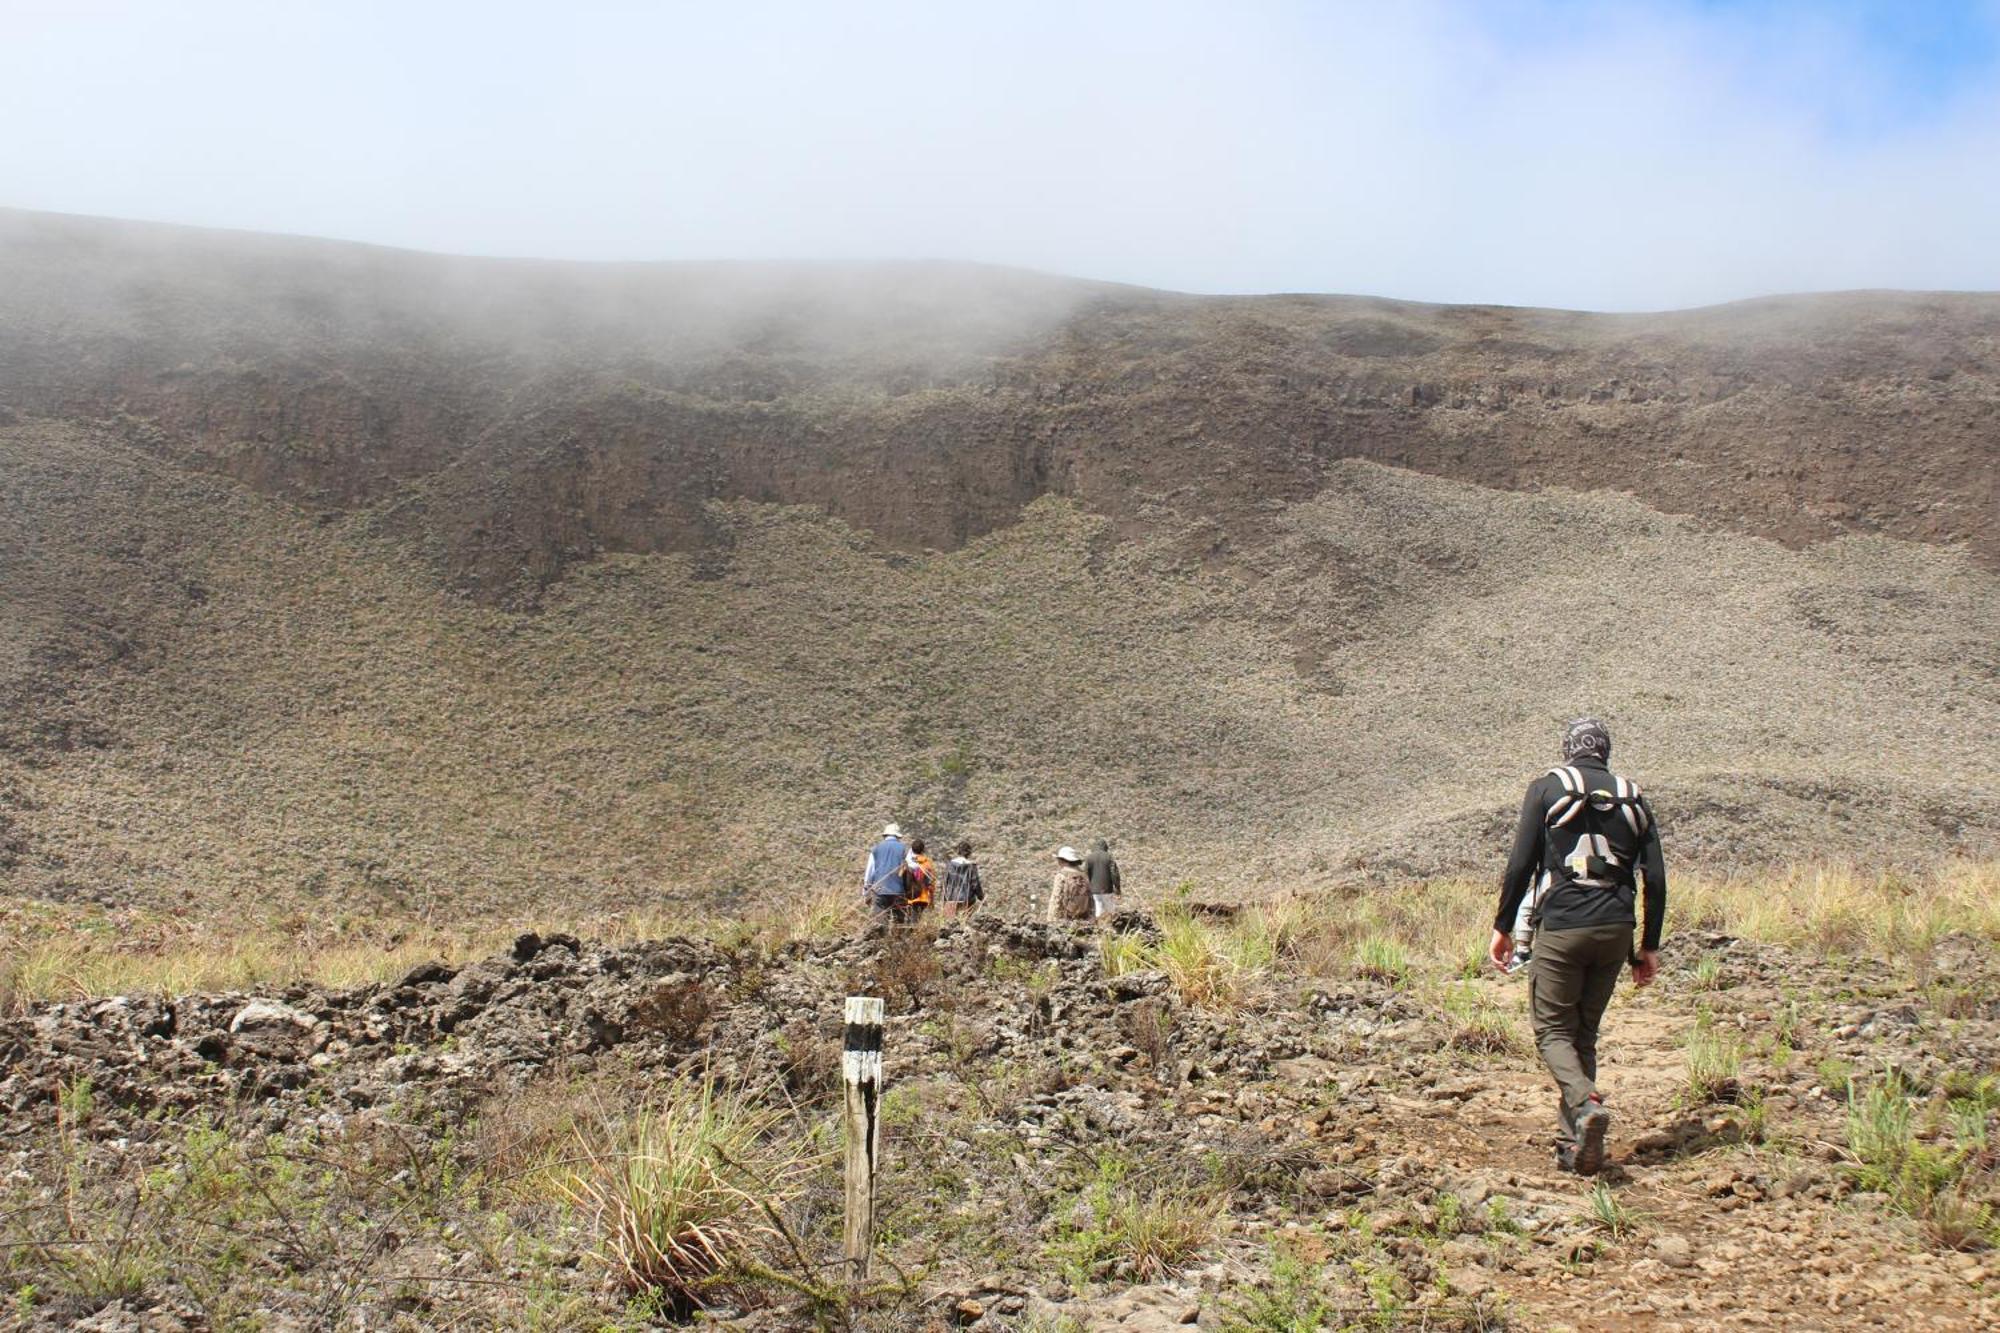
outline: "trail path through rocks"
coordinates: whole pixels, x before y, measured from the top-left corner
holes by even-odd
[[[1831,1212],[1807,1203],[1806,1191],[1826,1182],[1826,1160],[1840,1152],[1825,1136],[1839,1117],[1818,1114],[1795,1128],[1804,1162],[1762,1152],[1747,1168],[1739,1158],[1717,1161],[1703,1153],[1729,1141],[1723,1118],[1686,1105],[1684,1042],[1696,1023],[1683,997],[1668,990],[1636,991],[1626,983],[1614,1001],[1601,1036],[1599,1082],[1615,1115],[1604,1181],[1635,1219],[1632,1234],[1581,1261],[1543,1265],[1527,1280],[1500,1283],[1517,1308],[1547,1319],[1593,1329],[1864,1326],[1955,1329],[1980,1325],[1964,1306],[1965,1274],[1982,1269],[1976,1255],[1941,1256],[1915,1249],[1899,1224],[1844,1208]],[[1498,1056],[1487,1070],[1405,1118],[1411,1144],[1451,1172],[1477,1178],[1497,1173],[1516,1196],[1587,1211],[1591,1185],[1552,1166],[1555,1090],[1532,1057]],[[1747,987],[1731,996],[1738,1005],[1774,1004],[1776,991]],[[1525,981],[1481,983],[1516,992],[1509,1002],[1524,1006]]]
[[[1600,1045],[1600,1078],[1615,1116],[1606,1183],[1629,1223],[1617,1235],[1591,1221],[1591,1182],[1556,1172],[1550,1150],[1555,1094],[1525,1040],[1523,979],[1446,982],[1505,1018],[1520,1048],[1497,1054],[1465,1050],[1434,986],[1281,971],[1231,1005],[1186,1005],[1158,970],[1106,975],[1095,932],[982,916],[935,933],[796,943],[772,954],[680,939],[619,947],[524,934],[511,952],[459,967],[426,963],[389,986],[53,1003],[0,1023],[0,1170],[17,1188],[23,1234],[60,1234],[75,1181],[92,1182],[114,1218],[146,1206],[128,1182],[180,1169],[190,1126],[228,1126],[229,1137],[280,1155],[337,1142],[357,1162],[449,1164],[461,1180],[520,1168],[492,1160],[494,1126],[535,1124],[525,1107],[638,1109],[686,1075],[768,1091],[807,1129],[834,1130],[841,996],[872,992],[888,999],[883,1206],[885,1259],[920,1276],[898,1330],[930,1319],[1003,1331],[1039,1315],[1134,1331],[1223,1326],[1291,1252],[1365,1321],[1429,1328],[1485,1327],[1502,1315],[1530,1329],[1969,1328],[2000,1326],[2000,1257],[1943,1250],[1878,1194],[1859,1193],[1847,1164],[1845,1092],[1819,1086],[1836,1063],[1865,1080],[1888,1068],[1923,1090],[2000,1070],[2000,990],[1991,946],[1952,936],[1933,951],[1959,1007],[1874,960],[1827,963],[1721,936],[1681,936],[1655,988],[1620,987]],[[450,1307],[505,1326],[521,1312],[500,1302],[524,1274],[585,1305],[608,1299],[574,1221],[526,1211],[481,1241],[490,1206],[427,1196],[440,1229],[400,1242],[455,1282]],[[1212,1234],[1147,1281],[1113,1250],[1078,1248],[1099,1184],[1132,1201],[1205,1200],[1217,1210]],[[412,1264],[358,1221],[328,1229],[322,1250],[287,1253],[287,1294],[255,1298],[303,1319]],[[1689,1098],[1683,1045],[1698,1028],[1742,1044],[1741,1100]],[[203,1327],[193,1300],[166,1278],[149,1283],[135,1328]],[[193,1265],[209,1232],[175,1233],[176,1217],[138,1214]],[[837,1245],[837,1171],[827,1197],[807,1246]],[[68,1327],[97,1308],[73,1302],[40,1308],[28,1327]],[[796,1312],[780,1307],[731,1316],[744,1329],[796,1328]],[[384,1298],[353,1316],[384,1327],[399,1313]],[[341,1190],[398,1191],[362,1169]],[[1127,913],[1114,928],[1158,934],[1143,914]],[[59,1302],[61,1270],[33,1276]]]

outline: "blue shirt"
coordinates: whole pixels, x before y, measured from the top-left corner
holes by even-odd
[[[901,897],[904,891],[902,875],[906,854],[904,844],[896,838],[886,836],[872,849],[866,875],[867,892],[876,897]]]

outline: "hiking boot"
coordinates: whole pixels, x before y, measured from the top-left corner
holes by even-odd
[[[1577,1147],[1574,1143],[1560,1142],[1555,1147],[1556,1168],[1559,1172],[1567,1174],[1577,1174],[1576,1159]]]
[[[1531,961],[1531,950],[1526,947],[1516,947],[1511,960],[1504,968],[1505,973],[1509,975],[1517,973],[1528,966]]]
[[[1604,1162],[1606,1140],[1611,1117],[1598,1098],[1593,1096],[1577,1119],[1578,1142],[1575,1149],[1574,1169],[1578,1174],[1588,1176],[1597,1174]]]

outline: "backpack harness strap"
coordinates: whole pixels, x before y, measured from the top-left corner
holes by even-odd
[[[1652,822],[1638,785],[1625,778],[1613,775],[1613,790],[1590,789],[1579,769],[1571,765],[1549,770],[1563,788],[1545,814],[1545,827],[1551,831],[1568,826],[1586,811],[1607,816],[1614,809],[1620,812],[1634,836],[1642,839]],[[1571,872],[1572,881],[1590,887],[1613,888],[1630,879],[1629,867],[1625,867],[1602,835],[1587,831],[1579,836],[1575,851],[1561,863]],[[1586,815],[1582,823],[1587,830],[1592,820]]]

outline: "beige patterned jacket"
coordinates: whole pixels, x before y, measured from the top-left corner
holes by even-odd
[[[1087,877],[1079,867],[1064,864],[1055,872],[1047,905],[1048,920],[1090,920],[1092,916],[1092,904]],[[1080,900],[1082,909],[1063,913],[1062,908],[1066,895],[1074,903]]]

